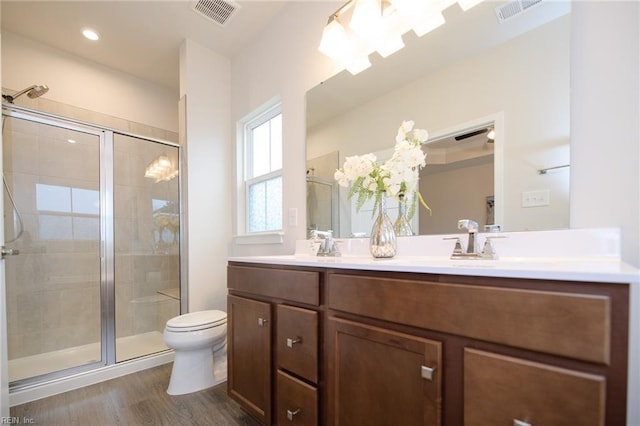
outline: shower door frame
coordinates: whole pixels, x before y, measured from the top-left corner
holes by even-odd
[[[2,104],[3,121],[5,116],[76,131],[97,136],[99,140],[100,236],[100,297],[101,361],[55,371],[41,375],[18,380],[9,383],[10,391],[19,390],[76,374],[134,361],[138,358],[116,362],[115,273],[115,222],[114,199],[115,188],[114,179],[114,135],[118,134],[178,148],[178,188],[179,222],[180,230],[178,239],[180,304],[180,313],[186,312],[188,308],[186,276],[187,269],[186,246],[186,221],[184,213],[183,168],[183,152],[179,144],[155,138],[44,112],[10,104]],[[141,358],[150,357],[167,351],[152,353]],[[4,166],[0,162],[0,173],[4,173]],[[0,148],[4,149],[4,140]]]

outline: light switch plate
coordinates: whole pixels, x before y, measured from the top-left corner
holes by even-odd
[[[290,227],[297,227],[298,223],[298,212],[297,208],[291,208],[289,209],[288,222]]]
[[[550,192],[547,188],[546,190],[541,190],[527,191],[522,193],[522,207],[526,208],[529,207],[547,206],[550,205]]]

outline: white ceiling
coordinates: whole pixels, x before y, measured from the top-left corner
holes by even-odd
[[[1,0],[2,32],[8,31],[88,59],[169,88],[177,89],[179,84],[179,47],[184,39],[188,38],[224,56],[232,57],[263,29],[274,16],[287,2],[281,1],[236,1],[240,6],[223,28],[191,9],[194,3],[188,0],[82,1],[31,1],[21,0],[13,1]],[[83,38],[80,30],[85,27],[93,27],[103,38],[97,42],[91,42]]]

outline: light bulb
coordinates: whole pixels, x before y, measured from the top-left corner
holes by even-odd
[[[358,0],[355,5],[349,26],[356,34],[365,39],[375,38],[380,35],[382,23],[382,13],[380,0]]]
[[[335,60],[339,60],[348,56],[349,56],[352,44],[345,29],[337,19],[334,19],[325,26],[318,50],[327,56]]]

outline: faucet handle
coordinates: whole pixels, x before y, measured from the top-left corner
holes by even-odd
[[[492,242],[493,239],[502,238],[506,238],[506,236],[487,236],[485,239],[483,248],[482,255],[483,258],[494,259],[494,260],[498,258],[497,252],[496,252]]]
[[[460,238],[458,237],[445,237],[444,240],[456,240],[453,252],[453,255],[462,254],[463,252],[462,244]]]
[[[341,257],[342,255],[340,248],[340,244],[344,241],[340,240],[334,240],[333,243],[333,248],[334,254],[332,254],[336,257]]]

